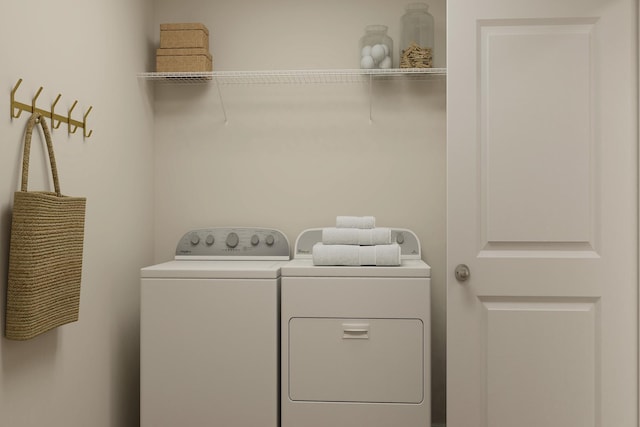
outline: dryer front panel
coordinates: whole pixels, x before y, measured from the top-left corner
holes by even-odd
[[[353,269],[349,277],[313,276],[281,276],[281,427],[351,427],[355,426],[380,427],[398,426],[407,427],[423,427],[430,424],[430,277],[357,277]]]

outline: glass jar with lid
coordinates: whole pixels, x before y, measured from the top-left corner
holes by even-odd
[[[400,68],[432,68],[433,58],[434,34],[434,20],[432,15],[428,11],[428,5],[425,3],[410,3],[405,8],[406,12],[401,19],[402,30],[401,34],[400,55]]]
[[[359,46],[360,48],[360,68],[365,69],[385,69],[392,68],[393,40],[387,35],[388,27],[384,25],[369,25],[365,27],[365,33],[360,40]]]

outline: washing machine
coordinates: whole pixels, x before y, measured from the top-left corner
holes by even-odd
[[[282,268],[281,301],[281,427],[387,427],[391,426],[422,427],[430,425],[430,266],[422,261],[420,243],[414,232],[404,229],[392,229],[392,239],[401,245],[401,266],[313,266],[312,246],[322,240],[322,229],[310,229],[303,232],[296,241],[293,259]]]
[[[141,328],[140,335],[141,427],[200,427],[204,426],[247,427],[279,427],[279,292],[281,268],[290,258],[289,242],[284,234],[275,229],[234,227],[192,230],[179,239],[174,260],[141,269]]]

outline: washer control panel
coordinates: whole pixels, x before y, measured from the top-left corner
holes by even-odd
[[[290,260],[290,247],[287,237],[280,231],[276,229],[266,228],[238,227],[215,227],[217,228],[198,229],[187,232],[178,242],[175,255],[176,259],[228,260],[241,259],[246,260],[250,259],[261,260]]]

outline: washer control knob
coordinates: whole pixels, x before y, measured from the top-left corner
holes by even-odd
[[[230,233],[229,233],[226,239],[226,245],[231,248],[235,248],[238,244],[239,242],[239,238],[237,234],[238,233],[232,232]]]
[[[208,234],[210,235],[207,235],[205,242],[207,246],[212,246],[215,240],[213,235],[212,234]]]
[[[405,238],[403,234],[402,233],[398,233],[396,237],[396,242],[399,244],[403,244],[405,240]]]
[[[251,238],[251,244],[254,246],[258,245],[260,240],[258,235],[254,234]]]
[[[265,240],[265,242],[268,246],[272,246],[275,242],[275,239],[273,235],[268,235]]]
[[[199,236],[195,233],[192,233],[190,237],[190,241],[191,245],[196,246],[200,241],[200,240]]]

